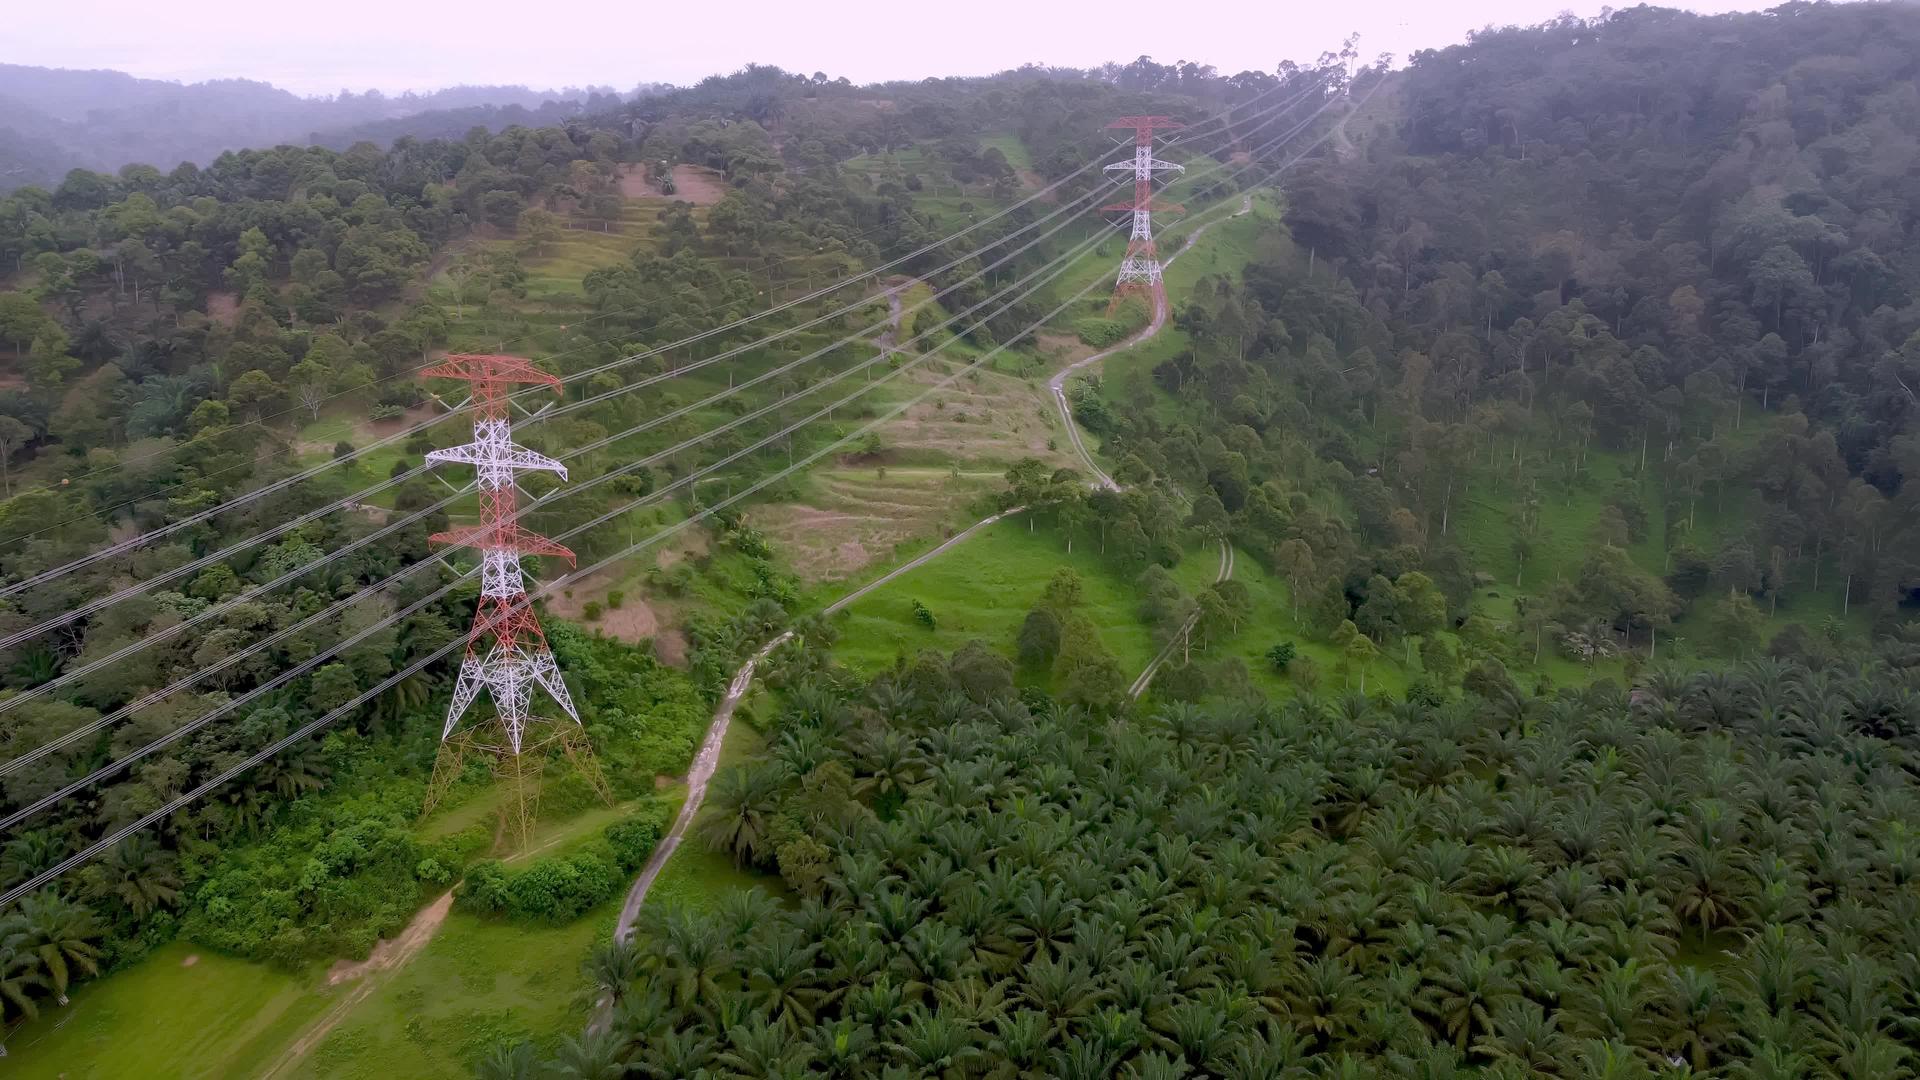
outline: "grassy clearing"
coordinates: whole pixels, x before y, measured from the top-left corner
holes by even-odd
[[[551,927],[487,920],[455,910],[430,943],[408,965],[389,974],[308,1056],[283,1075],[348,1080],[393,1077],[465,1077],[496,1042],[577,1029],[587,1016],[586,984],[578,968],[591,943],[610,934],[619,903],[617,897],[568,925]]]
[[[1031,172],[1033,165],[1030,154],[1017,134],[1009,133],[1003,133],[984,136],[979,140],[983,149],[989,148],[998,149],[1009,165],[1016,170]]]
[[[858,672],[873,673],[929,647],[948,653],[977,638],[1011,656],[1017,630],[1057,567],[1070,566],[1082,576],[1086,601],[1081,612],[1099,628],[1101,639],[1128,672],[1138,672],[1156,651],[1149,629],[1138,619],[1135,583],[1116,574],[1099,557],[1094,546],[1083,541],[1068,555],[1063,537],[1046,523],[1037,523],[1030,533],[1024,517],[990,526],[933,561],[887,584],[849,607],[837,618],[841,636],[835,647],[836,658]],[[919,598],[934,614],[938,628],[929,631],[914,618],[911,603]]]
[[[327,1004],[328,996],[311,988],[316,978],[310,973],[287,973],[262,964],[233,959],[178,941],[160,949],[133,967],[77,989],[69,1006],[49,1009],[7,1041],[6,1075],[19,1077],[115,1080],[125,1078],[258,1076]]]

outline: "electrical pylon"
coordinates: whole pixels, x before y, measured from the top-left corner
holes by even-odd
[[[475,468],[481,523],[431,535],[432,543],[470,547],[481,553],[481,588],[475,617],[443,729],[443,742],[424,810],[430,812],[463,769],[468,752],[482,750],[495,756],[495,769],[514,789],[503,810],[523,846],[529,838],[547,749],[556,743],[601,797],[610,799],[586,744],[576,710],[528,596],[521,561],[523,555],[550,555],[574,563],[574,554],[564,546],[522,528],[517,520],[517,474],[542,470],[566,479],[567,469],[556,460],[513,443],[509,391],[520,384],[545,385],[560,393],[561,380],[520,357],[452,353],[422,375],[470,382],[475,436],[469,444],[428,452],[427,462],[468,464]],[[456,732],[456,726],[484,688],[492,699],[496,718]],[[571,724],[533,716],[531,691],[537,685],[565,712]]]
[[[1131,172],[1134,179],[1134,198],[1132,204],[1113,204],[1103,207],[1103,211],[1131,211],[1132,227],[1127,249],[1117,276],[1115,291],[1108,310],[1109,317],[1129,295],[1145,295],[1156,311],[1164,307],[1165,297],[1161,266],[1152,234],[1152,215],[1153,211],[1178,212],[1184,209],[1176,204],[1156,202],[1153,196],[1153,178],[1156,171],[1184,172],[1183,166],[1153,158],[1153,132],[1175,129],[1185,126],[1165,116],[1127,116],[1108,124],[1108,128],[1130,128],[1136,133],[1132,160],[1105,165],[1106,172]]]

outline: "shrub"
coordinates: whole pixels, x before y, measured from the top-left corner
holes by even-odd
[[[1296,658],[1297,650],[1295,643],[1288,641],[1284,641],[1273,646],[1266,652],[1265,657],[1272,670],[1278,674],[1285,675]]]
[[[597,601],[588,601],[583,608],[583,616],[585,620],[590,622],[599,620],[603,612],[601,603]]]
[[[439,888],[462,859],[451,842],[422,843],[412,829],[419,788],[397,785],[389,790],[332,801],[308,800],[298,803],[291,822],[274,830],[265,840],[225,851],[199,889],[182,922],[182,931],[205,945],[292,968],[318,956],[363,955],[375,940],[403,928],[430,891]]]
[[[609,591],[606,602],[608,608],[617,610],[623,606],[624,600],[624,592],[619,590]]]
[[[664,834],[666,807],[655,804],[651,804],[634,814],[607,826],[603,834],[621,868],[630,872],[644,865]]]
[[[1110,346],[1122,340],[1127,335],[1127,327],[1119,321],[1102,317],[1088,317],[1075,322],[1075,331],[1083,343],[1097,348]]]
[[[929,608],[918,598],[911,601],[913,617],[925,628],[932,630],[936,628],[936,618]]]

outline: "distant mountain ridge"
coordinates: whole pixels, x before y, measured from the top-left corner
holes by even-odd
[[[460,86],[422,94],[344,93],[326,98],[304,98],[261,81],[224,79],[188,84],[141,78],[111,70],[73,70],[0,63],[0,191],[27,184],[54,185],[73,167],[113,172],[130,163],[145,163],[166,171],[187,160],[202,165],[228,150],[293,142],[346,145],[363,137],[385,142],[405,134],[443,134],[453,128],[554,122],[593,102],[623,97],[607,87],[538,92],[521,86]],[[409,119],[428,117],[416,130]]]

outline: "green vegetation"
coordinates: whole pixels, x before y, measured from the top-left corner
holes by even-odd
[[[1017,634],[1029,611],[1042,599],[1048,580],[1062,567],[1073,570],[1082,582],[1077,610],[1098,632],[1099,643],[1120,661],[1122,668],[1137,672],[1153,651],[1149,630],[1137,619],[1132,580],[1105,567],[1095,547],[1083,541],[1070,556],[1054,528],[1033,526],[1017,517],[984,529],[946,554],[893,581],[851,605],[835,621],[834,659],[856,671],[872,674],[929,649],[949,653],[978,638],[1011,655]],[[911,605],[917,598],[938,616],[938,627],[929,628],[916,621]]]
[[[744,771],[709,823],[745,863],[779,868],[798,903],[736,894],[709,908],[649,907],[649,947],[620,988],[609,1031],[565,1042],[551,1059],[570,1068],[686,1076],[754,1054],[764,1068],[788,1074],[882,1075],[947,1062],[962,1076],[1010,1067],[1053,1076],[1305,1075],[1330,1062],[1354,1075],[1638,1077],[1748,1073],[1778,1058],[1805,1061],[1815,1076],[1895,1075],[1905,1055],[1896,1005],[1920,977],[1905,947],[1903,836],[1920,802],[1907,762],[1920,732],[1913,715],[1880,707],[1915,671],[1911,648],[1889,651],[1861,675],[1758,662],[1733,675],[1654,672],[1629,695],[1614,684],[1542,699],[1496,684],[1451,700],[1386,704],[1360,696],[1200,708],[1180,704],[1127,720],[1016,699],[1011,679],[957,655],[863,685],[799,686],[775,720],[768,760]],[[829,873],[794,866],[772,838],[795,827],[824,844]]]
[[[444,350],[526,351],[569,380],[558,409],[521,424],[525,444],[566,459],[571,485],[532,479],[526,525],[611,568],[558,592],[549,634],[615,799],[554,769],[533,843],[516,859],[491,823],[505,797],[478,762],[420,819],[449,682],[441,664],[0,915],[0,1016],[34,1072],[260,1072],[323,1075],[620,1075],[1902,1077],[1915,1069],[1903,1020],[1920,986],[1904,930],[1912,818],[1920,352],[1911,168],[1920,16],[1899,7],[1810,5],[1714,20],[1648,8],[1486,33],[1392,73],[1335,57],[1273,77],[1151,63],[864,88],[758,67],[549,127],[370,146],[237,152],[203,168],[84,173],[0,197],[0,468],[0,588],[158,528],[165,534],[1,599],[0,758],[0,810],[15,811],[234,700],[242,705],[0,839],[0,887],[22,881],[460,637],[473,597],[427,542],[472,508],[412,469],[456,434],[448,386],[416,386],[418,366]],[[1213,224],[1167,271],[1171,325],[1068,390],[1119,491],[1090,488],[1035,376],[1053,354],[1122,342],[1147,313],[1075,303],[1044,345],[1008,350],[803,476],[712,516],[665,553],[629,550],[925,390],[1110,272],[1119,241],[978,328],[934,329],[1099,226],[1088,219],[981,280],[934,268],[1090,189],[1091,175],[958,241],[934,242],[1106,150],[1093,116],[1145,110],[1186,117],[1319,80],[1326,141],[1273,197],[1209,178],[1176,190]],[[683,796],[670,789],[742,661],[791,630],[761,668],[693,834],[655,887],[635,946],[606,941],[615,903]],[[731,323],[914,248],[931,249],[888,274],[905,309],[889,336],[884,298],[837,315],[817,301]],[[829,602],[994,507],[1026,509],[827,618]],[[802,432],[775,435],[824,399],[923,358],[937,341],[950,350]],[[400,961],[321,990],[319,971],[419,925]],[[356,504],[184,572],[175,569],[336,499]],[[204,965],[242,989],[205,1022],[188,997]],[[333,460],[340,467],[184,528],[189,516]],[[420,907],[452,890],[458,907],[436,933]],[[313,671],[261,694],[265,681],[313,656]],[[86,602],[133,582],[143,595],[97,609]],[[609,1022],[567,1038],[605,997]]]
[[[258,1075],[268,1068],[281,1049],[326,1008],[328,998],[312,989],[308,978],[176,941],[151,953],[141,964],[79,991],[58,1024],[47,1018],[23,1028],[8,1041],[8,1072],[37,1080],[105,1080],[123,1076]]]

